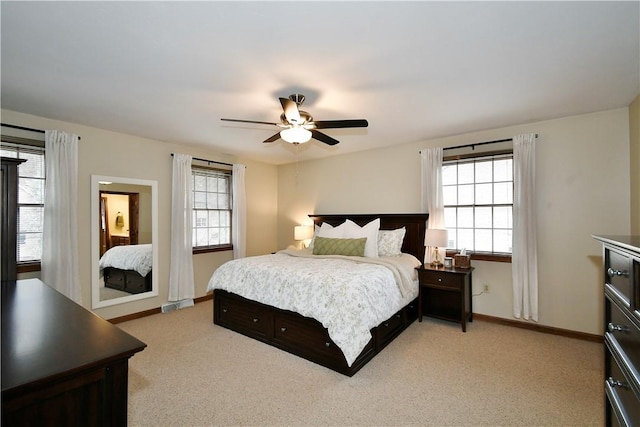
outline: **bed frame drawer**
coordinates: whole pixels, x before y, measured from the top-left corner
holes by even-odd
[[[375,330],[376,341],[378,346],[384,346],[398,334],[402,331],[404,326],[402,310],[387,320],[381,323]]]
[[[104,270],[103,275],[106,288],[107,287],[118,290],[125,291],[126,278],[123,270],[112,268],[107,266]]]
[[[256,335],[266,340],[269,329],[269,311],[261,304],[230,294],[216,293],[214,316],[214,323],[228,327],[242,333],[255,337]]]
[[[297,348],[299,352],[306,352],[306,349],[313,349],[312,353],[315,355],[321,355],[330,359],[344,359],[342,352],[336,344],[330,338],[327,331],[316,319],[306,318],[301,321],[299,317],[284,312],[282,313],[276,313],[274,317],[274,333],[273,342],[278,345],[283,345],[289,348]]]
[[[150,277],[142,277],[137,273],[133,271],[127,271],[125,275],[126,282],[125,286],[125,290],[130,293],[135,294],[150,291],[151,289],[151,284]],[[150,271],[149,275],[153,274]]]

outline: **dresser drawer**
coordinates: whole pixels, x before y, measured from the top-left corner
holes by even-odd
[[[607,296],[605,310],[606,314],[605,337],[614,342],[621,348],[622,352],[631,365],[636,367],[640,367],[640,329],[635,322],[630,319],[626,311],[622,309]],[[640,378],[640,376],[636,373],[636,378]]]
[[[220,325],[233,327],[238,329],[239,331],[244,330],[255,333],[264,338],[267,337],[269,317],[268,311],[263,306],[258,303],[246,304],[236,299],[236,297],[220,294],[218,295],[219,301],[216,305],[219,309],[216,315]]]
[[[308,318],[301,321],[299,317],[295,317],[286,313],[276,313],[274,319],[274,333],[273,342],[282,344],[298,353],[304,349],[314,349],[316,356],[319,354],[330,359],[343,359],[344,355],[337,345],[330,338],[327,331],[320,322],[314,319]]]
[[[626,254],[607,247],[605,253],[604,267],[606,278],[606,283],[610,285],[623,300],[627,306],[631,306],[631,302],[634,300],[633,277],[633,258]]]
[[[607,341],[607,353],[605,358],[607,361],[605,380],[605,393],[612,410],[612,418],[616,419],[620,425],[635,426],[640,426],[640,399],[634,392],[630,385],[630,380],[619,366],[618,361],[614,355],[615,351],[610,346]]]
[[[456,290],[460,290],[463,282],[463,276],[446,272],[441,272],[430,270],[418,270],[419,272],[421,285],[427,285],[442,288],[448,288]]]

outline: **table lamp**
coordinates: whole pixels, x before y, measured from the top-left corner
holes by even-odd
[[[425,246],[434,248],[434,255],[431,264],[432,267],[439,267],[443,265],[440,259],[438,247],[442,247],[446,248],[448,244],[448,234],[447,230],[443,229],[427,229],[425,235]]]

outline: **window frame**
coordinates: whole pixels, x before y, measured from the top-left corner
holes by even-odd
[[[443,167],[446,163],[470,161],[474,162],[483,158],[506,156],[510,156],[513,160],[513,149],[506,149],[504,150],[500,150],[480,152],[471,154],[464,154],[447,156],[443,157]],[[489,261],[495,262],[512,263],[512,253],[504,252],[496,252],[478,251],[474,250],[470,252],[472,260]],[[511,206],[513,209],[513,199],[511,204],[497,203],[478,205],[469,205],[470,207],[483,206]],[[448,248],[446,251],[446,256],[452,256],[458,253],[459,249]],[[463,207],[468,205],[454,205],[457,207]],[[493,225],[490,230],[494,230]],[[475,231],[475,225],[473,229]]]
[[[43,161],[44,163],[46,154],[44,141],[40,140],[1,134],[0,138],[3,143],[7,143],[17,147],[19,152],[22,146],[23,151],[29,151],[41,153],[43,157]],[[17,273],[23,273],[41,271],[41,254],[40,259],[34,260],[20,261],[16,258],[16,269]],[[41,206],[44,210],[44,199],[42,204],[31,204],[33,203],[24,204],[18,203],[18,211],[21,206]],[[44,169],[44,175],[41,179],[46,183],[46,166]],[[18,173],[18,180],[21,178],[20,173]],[[16,239],[19,233],[18,229]],[[3,148],[7,146],[3,144]],[[21,170],[18,167],[18,172]],[[20,158],[17,155],[16,158]]]
[[[233,198],[232,183],[233,175],[232,170],[199,165],[192,165],[192,179],[194,176],[194,171],[198,170],[212,172],[219,174],[223,174],[229,176],[229,187],[228,191],[229,199],[229,234],[229,238],[230,242],[224,244],[205,246],[193,246],[196,242],[192,242],[192,253],[197,254],[226,251],[233,250],[233,245],[231,241],[232,237]],[[192,191],[193,203],[192,210],[196,212],[195,203],[195,186],[193,186]],[[200,210],[214,210],[218,211],[227,209],[197,209]],[[195,223],[191,225],[194,230],[195,228]]]

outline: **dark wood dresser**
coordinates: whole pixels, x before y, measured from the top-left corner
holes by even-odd
[[[640,255],[640,236],[593,236],[603,244],[603,275],[605,299],[605,323],[604,327],[605,357],[604,378],[606,421],[606,426],[640,426]]]
[[[2,412],[2,426],[125,426],[127,422],[128,375],[128,358],[147,347],[144,343],[77,304],[37,279],[2,282],[1,295],[2,345],[1,354]]]

